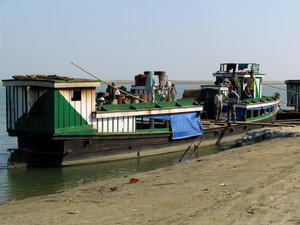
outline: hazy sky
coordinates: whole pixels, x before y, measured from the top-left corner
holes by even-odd
[[[165,70],[170,80],[213,80],[212,72],[217,71],[220,63],[229,62],[255,62],[260,64],[260,72],[267,74],[265,80],[275,80],[300,79],[299,61],[300,57],[300,0],[158,0],[0,0],[0,79],[10,78],[14,75],[39,74],[54,74],[73,77],[93,78],[70,64],[73,62],[102,79],[107,80],[132,80],[135,75],[150,70]]]

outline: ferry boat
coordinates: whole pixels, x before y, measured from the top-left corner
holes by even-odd
[[[254,94],[254,98],[246,99],[241,99],[236,105],[236,120],[247,123],[248,126],[261,123],[274,123],[281,103],[280,95],[277,93],[271,96],[263,96],[262,91],[263,87],[262,83],[265,76],[266,75],[259,72],[259,64],[255,63],[222,63],[219,70],[213,73],[216,80],[214,85],[202,85],[200,90],[196,90],[201,93],[195,98],[199,104],[203,105],[206,113],[202,115],[207,115],[207,118],[213,119],[215,114],[214,97],[220,88],[223,96],[223,109],[222,114],[224,121],[227,120],[227,105],[228,107],[227,98],[228,88],[230,85],[230,79],[233,75],[233,72],[235,72],[240,84],[237,94],[242,97],[242,92],[247,85],[247,82],[250,77],[250,72],[253,72],[253,75],[256,79]]]
[[[200,90],[202,98],[194,97],[190,99],[183,98],[175,101],[172,94],[173,86],[163,71],[156,71],[153,76],[151,71],[147,71],[135,77],[135,85],[132,86],[130,103],[124,96],[119,96],[119,103],[125,104],[118,104],[114,94],[115,87],[109,86],[106,93],[113,92],[108,95],[100,96],[95,89],[100,86],[100,80],[82,79],[76,79],[54,75],[37,75],[13,76],[13,79],[3,80],[3,84],[6,88],[7,129],[9,136],[16,136],[18,140],[18,149],[8,149],[11,153],[8,159],[8,169],[25,167],[50,165],[55,166],[66,166],[101,162],[141,157],[185,150],[191,147],[196,150],[200,144],[204,146],[218,144],[227,141],[234,141],[247,130],[264,127],[268,121],[274,123],[280,102],[280,95],[262,97],[262,79],[265,75],[258,73],[259,64],[249,64],[251,70],[257,68],[255,75],[257,81],[255,98],[241,101],[236,105],[238,123],[215,123],[213,119],[214,111],[213,97],[220,88],[225,99],[228,89],[222,81],[231,77],[233,71],[226,71],[226,65],[221,63],[221,70],[213,74],[216,78],[216,85],[204,85]],[[247,83],[250,70],[235,71],[243,86]],[[226,112],[228,104],[224,101],[223,111]],[[140,100],[136,101],[136,96],[140,96]]]
[[[8,169],[42,165],[65,166],[100,162],[153,155],[183,150],[200,142],[203,131],[200,115],[204,108],[193,100],[179,101],[164,101],[167,93],[171,90],[171,85],[165,86],[166,80],[160,81],[157,75],[148,74],[147,78],[148,82],[152,79],[158,83],[147,85],[143,76],[144,82],[139,83],[140,79],[136,79],[136,85],[133,85],[132,90],[136,95],[141,94],[146,95],[146,102],[125,104],[117,104],[116,100],[107,100],[107,104],[97,104],[96,97],[96,87],[100,86],[100,80],[82,79],[75,79],[53,75],[38,75],[16,76],[8,80],[3,80],[3,84],[6,88],[7,128],[9,136],[16,136],[18,140],[18,149],[8,149],[11,153],[8,159]]]

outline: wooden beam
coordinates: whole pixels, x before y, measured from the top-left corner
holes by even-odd
[[[254,125],[271,126],[296,126],[296,124],[282,123],[267,123],[251,122],[238,121],[234,122],[216,122],[208,123],[202,122],[203,125],[211,124],[212,126],[213,124],[220,125],[228,124],[233,125],[235,124],[240,125]]]

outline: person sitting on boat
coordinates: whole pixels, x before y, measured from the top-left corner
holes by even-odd
[[[240,82],[239,81],[238,76],[237,78],[236,73],[234,70],[231,79],[230,77],[231,86],[232,86],[234,91],[238,93],[239,93]]]
[[[253,73],[254,72],[250,71],[250,77],[247,82],[247,86],[249,86],[250,91],[253,98],[255,97],[254,93],[255,87],[256,79],[253,75]]]
[[[221,89],[218,89],[218,93],[216,94],[214,98],[215,110],[215,119],[216,121],[220,121],[220,119],[222,111],[223,105],[222,98]]]
[[[252,94],[251,93],[248,84],[245,88],[245,89],[242,93],[241,100],[248,99],[252,98]]]
[[[228,99],[227,114],[227,122],[231,122],[230,121],[232,115],[233,121],[234,122],[236,122],[236,117],[235,104],[237,104],[239,100],[239,95],[234,91],[233,90],[232,86],[230,86],[229,89],[229,91],[227,95]]]

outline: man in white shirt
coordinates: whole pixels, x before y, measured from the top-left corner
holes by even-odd
[[[223,105],[222,98],[221,89],[218,89],[218,93],[216,94],[214,98],[215,110],[215,121],[220,121],[220,119],[222,111]]]

